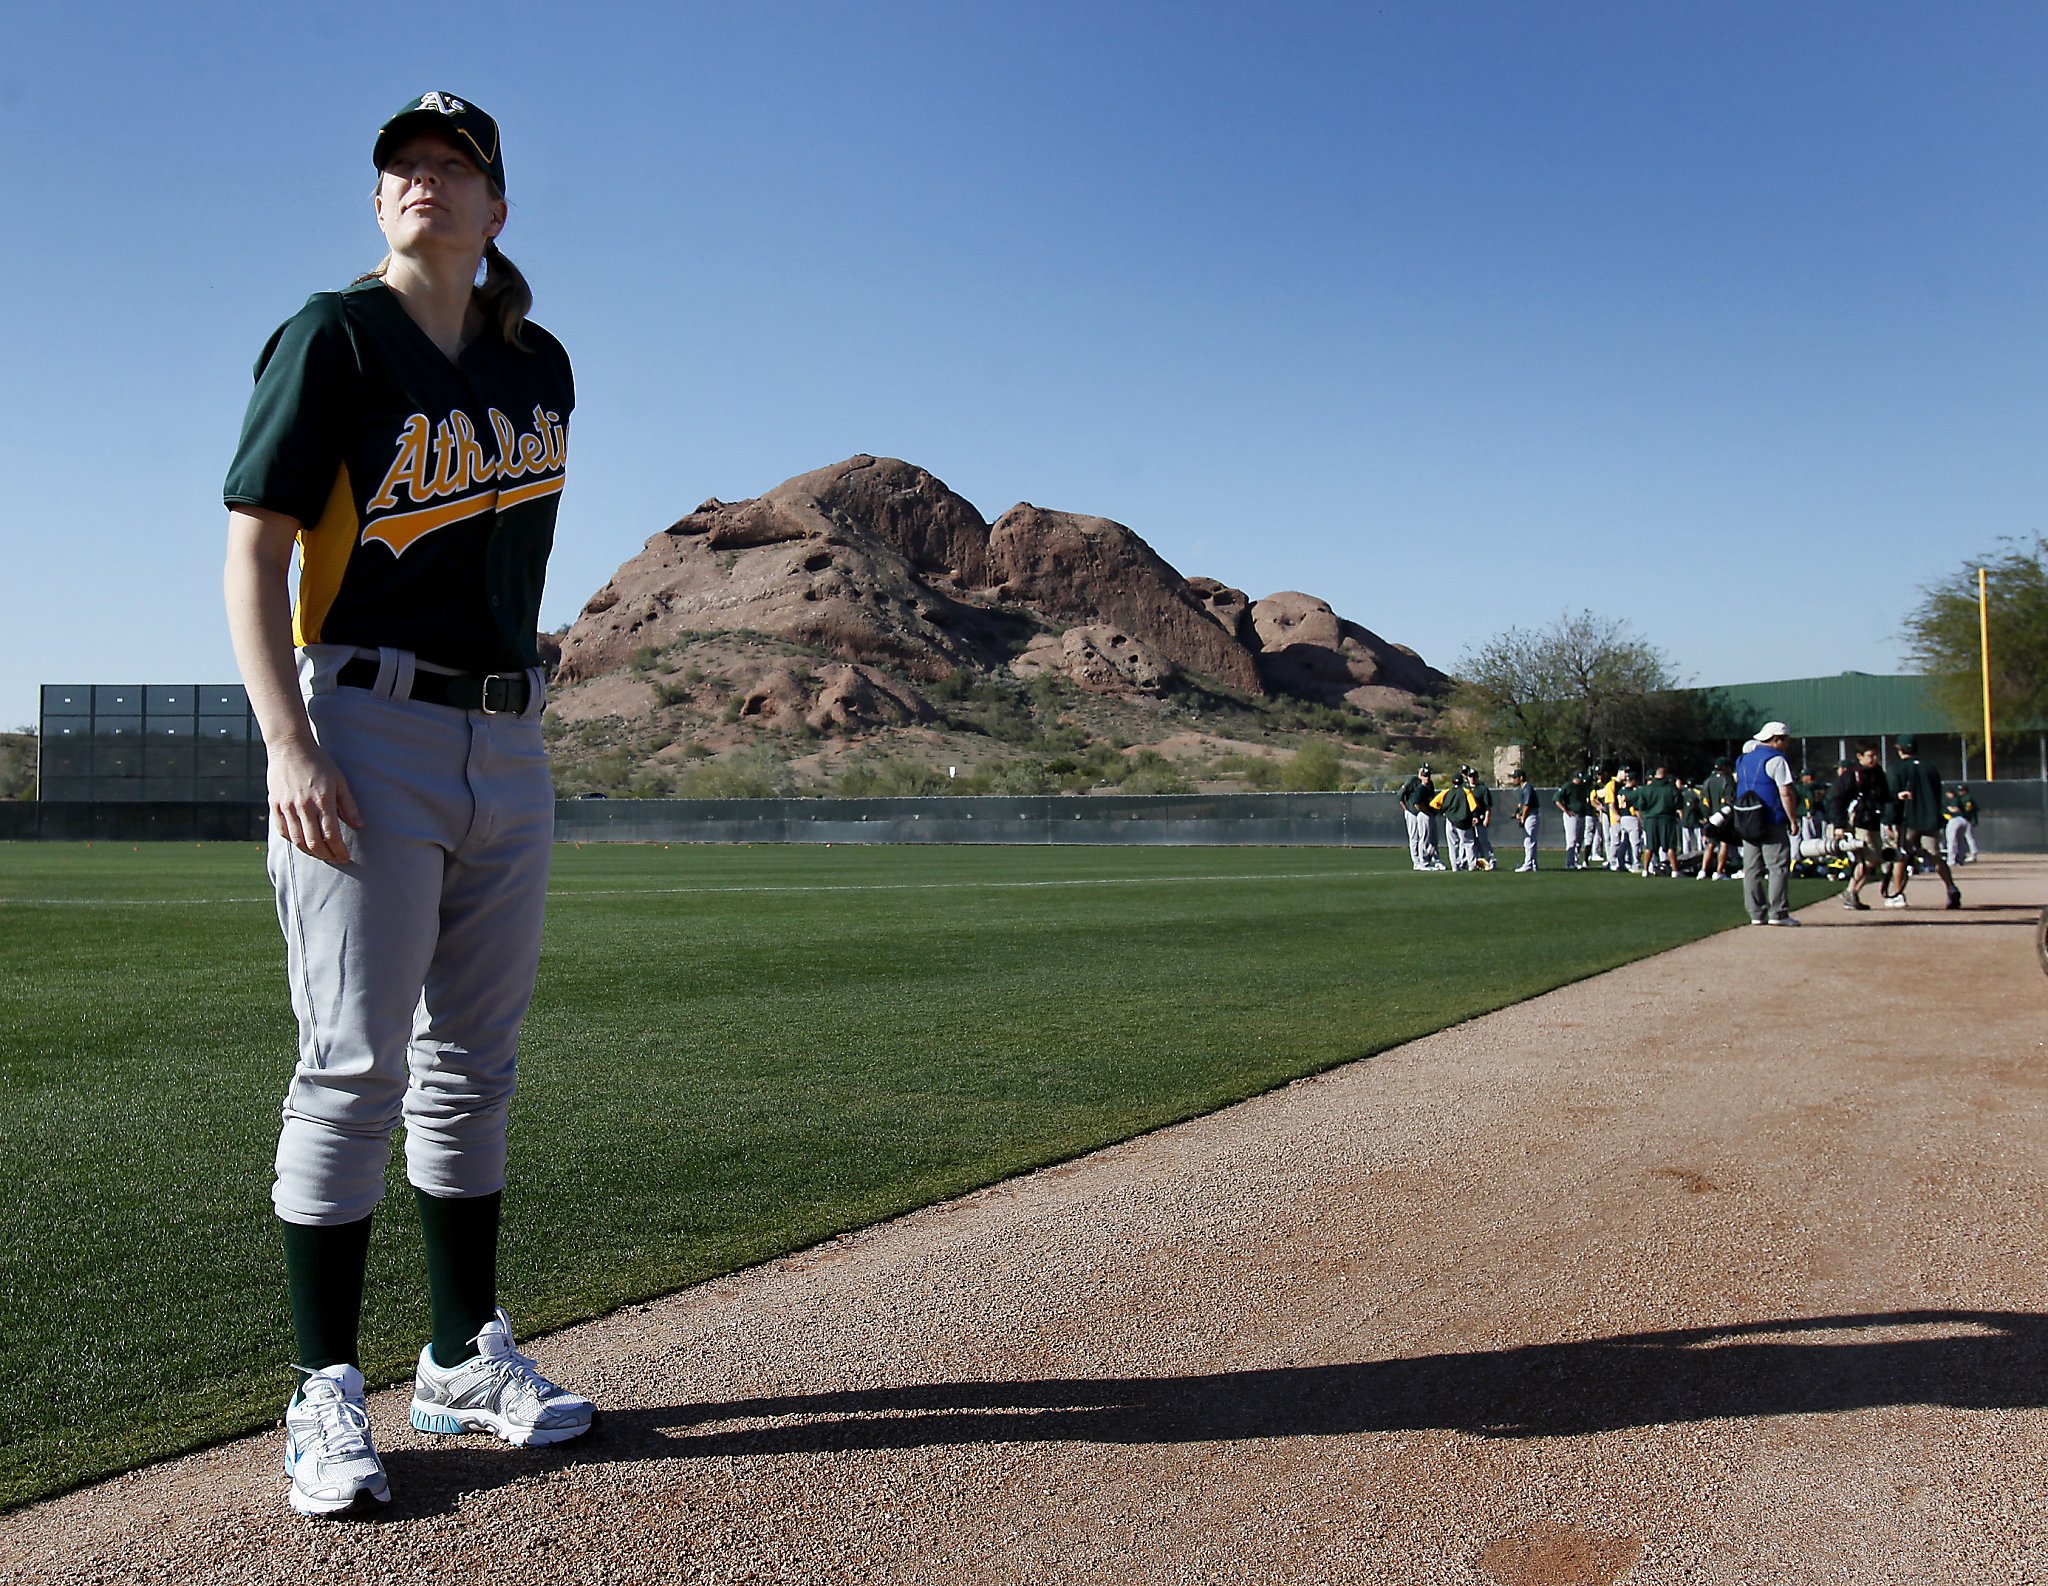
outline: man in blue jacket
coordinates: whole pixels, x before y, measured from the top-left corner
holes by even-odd
[[[1796,926],[1799,922],[1789,914],[1790,837],[1798,822],[1794,777],[1785,752],[1789,744],[1789,728],[1782,722],[1772,720],[1759,729],[1752,747],[1746,749],[1736,766],[1735,808],[1758,807],[1763,821],[1763,837],[1755,842],[1745,836],[1740,843],[1746,909],[1752,925]]]

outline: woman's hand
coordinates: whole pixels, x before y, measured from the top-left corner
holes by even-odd
[[[344,829],[361,829],[363,821],[345,777],[325,750],[315,742],[285,744],[269,755],[267,780],[271,814],[277,831],[303,853],[336,865],[347,865],[353,858]]]

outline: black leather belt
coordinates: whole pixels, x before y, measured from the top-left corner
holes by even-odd
[[[488,674],[444,674],[415,669],[409,699],[465,710],[478,710],[488,714],[522,714],[530,702],[530,679],[526,673]],[[370,689],[376,688],[380,667],[379,661],[359,656],[343,664],[336,674],[336,681],[343,686]]]

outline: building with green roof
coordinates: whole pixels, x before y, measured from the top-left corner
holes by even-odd
[[[1723,685],[1691,691],[1722,716],[1746,723],[1748,732],[1772,719],[1786,723],[1794,743],[1796,768],[1826,773],[1849,758],[1858,741],[1878,742],[1885,763],[1891,762],[1893,741],[1903,733],[1916,736],[1921,754],[1935,763],[1946,777],[1966,781],[1983,777],[1982,751],[1956,732],[1956,724],[1938,704],[1929,678],[1920,674],[1872,674],[1850,671],[1838,675]],[[2001,781],[2019,779],[2048,780],[2048,734],[2040,723],[2004,724],[1994,721],[1995,764]],[[1734,753],[1741,745],[1730,741],[1725,752]]]

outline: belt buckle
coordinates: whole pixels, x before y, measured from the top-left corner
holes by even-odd
[[[486,715],[504,713],[510,691],[511,677],[503,674],[487,674],[483,677],[479,709]],[[492,684],[499,685],[499,703],[494,706],[492,702]]]

